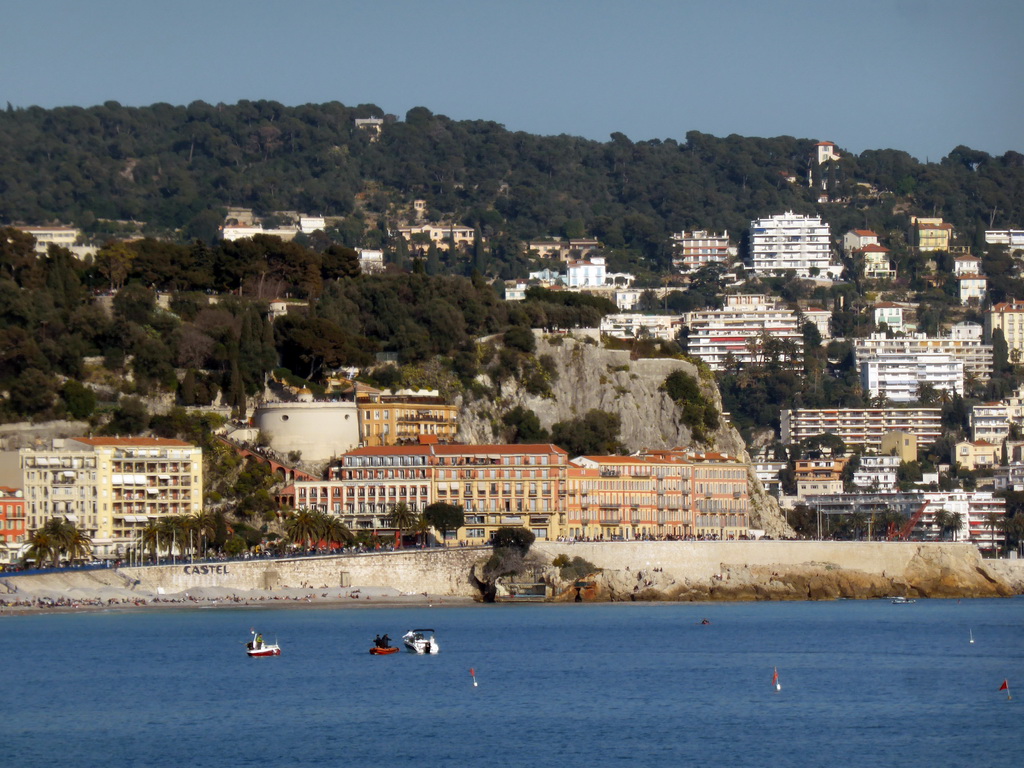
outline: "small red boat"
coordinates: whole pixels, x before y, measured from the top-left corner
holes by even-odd
[[[375,655],[388,655],[397,653],[401,650],[397,647],[389,647],[385,648],[376,646],[369,650],[370,654]]]

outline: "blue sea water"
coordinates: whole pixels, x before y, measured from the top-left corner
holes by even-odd
[[[0,761],[3,766],[437,766],[773,766],[997,767],[1021,765],[1024,691],[1024,598],[1004,600],[933,600],[900,607],[885,601],[843,601],[823,603],[524,605],[285,610],[201,609],[153,612],[31,616],[0,620],[4,653]],[[394,639],[412,627],[434,627],[442,652],[436,656],[369,656],[372,636],[387,631]],[[250,660],[243,651],[251,626],[282,645],[282,657]],[[998,688],[1005,677],[1021,694],[1010,701]],[[778,667],[782,692],[771,687],[772,667]]]

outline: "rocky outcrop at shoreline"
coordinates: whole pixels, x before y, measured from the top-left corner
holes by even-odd
[[[866,560],[862,568],[827,560],[799,562],[737,563],[721,562],[713,573],[699,573],[700,567],[687,568],[685,563],[653,565],[649,561],[638,567],[604,568],[579,581],[565,582],[560,579],[557,568],[549,571],[558,600],[575,600],[577,584],[585,583],[580,596],[585,600],[608,601],[729,601],[867,599],[895,596],[930,598],[1006,597],[1024,593],[1024,568],[992,568],[992,561],[984,561],[972,546],[898,545],[878,542],[877,547],[901,546],[903,550],[882,550],[882,561],[890,560],[888,568],[876,569],[879,562]],[[813,554],[827,552],[828,544],[814,543]]]

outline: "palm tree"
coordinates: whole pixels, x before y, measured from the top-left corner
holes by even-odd
[[[397,530],[400,534],[412,528],[415,524],[417,515],[409,507],[407,503],[403,501],[392,506],[387,516],[387,524],[391,527]]]
[[[850,526],[852,530],[854,539],[859,540],[862,532],[866,529],[868,520],[866,513],[859,511],[857,511],[850,514],[849,519]]]
[[[990,512],[984,515],[986,523],[989,525],[991,533],[993,549],[996,557],[999,557],[999,548],[998,541],[996,538],[996,530],[1004,516],[994,512]]]
[[[204,543],[203,557],[207,556],[205,543],[215,538],[217,526],[217,519],[215,514],[211,511],[204,509],[195,513],[192,517],[194,529],[198,538],[203,539]]]
[[[354,535],[348,527],[344,524],[340,518],[333,515],[327,514],[324,520],[323,538],[328,545],[339,544],[346,546],[350,545],[355,539]]]
[[[944,538],[944,534],[948,530],[950,513],[944,509],[940,509],[933,515],[932,520],[934,526],[937,527],[940,540]]]
[[[151,553],[153,562],[156,563],[158,559],[160,538],[162,531],[160,524],[156,521],[150,520],[140,533],[140,537],[143,551],[148,547]]]
[[[431,530],[432,526],[423,513],[419,513],[410,528],[411,532],[416,534],[418,544],[422,545],[424,539]]]
[[[42,527],[32,532],[28,539],[29,547],[26,553],[25,557],[34,561],[37,567],[43,567],[47,559],[52,559],[55,568],[59,563],[59,549],[53,536]]]
[[[944,529],[950,532],[952,541],[956,541],[959,533],[963,526],[964,518],[962,513],[958,512],[949,512],[946,516],[946,522]]]
[[[76,526],[71,524],[64,546],[68,559],[73,562],[85,560],[91,556],[92,552],[92,545],[91,538]]]
[[[319,541],[323,532],[323,527],[319,512],[305,508],[300,508],[291,515],[285,522],[284,526],[288,537],[293,544],[301,545],[306,552]]]

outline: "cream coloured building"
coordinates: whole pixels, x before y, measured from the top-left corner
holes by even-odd
[[[995,304],[985,315],[985,338],[991,341],[993,333],[997,330],[1001,331],[1006,342],[1010,361],[1019,362],[1024,359],[1024,301],[1012,300]]]
[[[19,453],[29,530],[36,530],[52,517],[63,517],[74,523],[92,538],[94,556],[102,558],[117,557],[145,526],[166,516],[195,514],[203,509],[203,472],[202,449],[183,441],[160,438],[81,437],[55,440],[52,449],[22,449]]]

